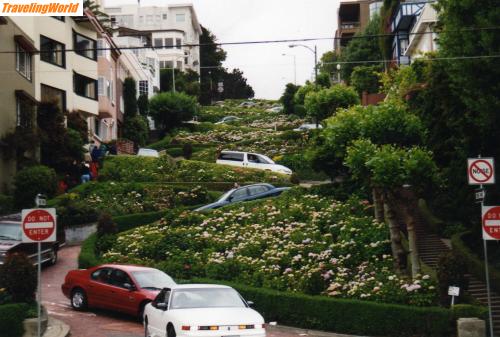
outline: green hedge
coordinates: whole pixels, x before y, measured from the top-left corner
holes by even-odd
[[[15,207],[14,206],[14,197],[1,194],[0,195],[0,215],[9,214],[13,212],[14,212]]]
[[[21,337],[24,333],[23,321],[27,318],[30,307],[28,304],[22,303],[17,303],[11,304],[0,305],[0,337]]]
[[[436,307],[416,307],[355,300],[336,299],[324,296],[310,296],[296,293],[282,292],[260,288],[255,288],[239,284],[203,279],[195,279],[194,282],[201,283],[220,283],[229,285],[238,290],[245,299],[253,301],[256,309],[265,317],[266,322],[276,321],[280,324],[302,328],[329,331],[340,333],[382,336],[448,336],[454,334],[456,321],[459,317],[477,317],[485,319],[487,315],[487,308],[468,305],[458,305],[452,310]]]
[[[456,234],[452,237],[451,241],[453,249],[465,262],[467,266],[468,272],[470,273],[480,280],[486,283],[485,272],[485,265],[484,261],[471,251],[467,246],[464,241],[464,237],[472,234],[469,232],[464,232],[466,233]],[[493,268],[490,263],[489,268],[490,284],[492,289],[500,293],[500,271],[495,268]]]

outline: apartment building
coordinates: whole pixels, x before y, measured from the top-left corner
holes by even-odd
[[[114,7],[105,7],[104,10],[110,16],[113,23],[118,26],[141,32],[144,37],[144,41],[154,48],[158,56],[160,69],[170,69],[174,68],[182,70],[190,69],[199,73],[200,71],[200,51],[198,46],[200,37],[202,30],[194,8],[192,4],[165,5],[160,7],[152,6],[142,6],[138,5],[126,5]]]
[[[2,144],[1,139],[18,130],[34,128],[36,121],[36,106],[38,102],[36,98],[35,85],[38,75],[33,70],[34,53],[38,51],[35,41],[9,17],[0,17],[0,51],[9,53],[0,53],[0,71],[2,79],[0,83],[0,100],[1,104],[0,111],[0,193],[4,193],[9,190],[15,174],[19,165],[17,159],[36,159],[37,149],[30,153],[24,153],[12,154],[7,142]]]
[[[364,0],[341,0],[337,15],[338,19],[338,26],[335,35],[334,49],[338,52],[340,52],[342,48],[346,47],[355,34],[363,30],[367,25],[370,20],[370,18],[379,13],[383,3],[382,1]]]
[[[437,35],[435,28],[438,19],[436,10],[431,3],[426,3],[421,14],[417,19],[411,31],[406,49],[404,52],[404,56],[408,57],[411,62],[416,59],[423,57],[426,53],[433,52],[438,50]]]

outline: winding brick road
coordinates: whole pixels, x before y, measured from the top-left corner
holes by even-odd
[[[59,260],[56,265],[44,268],[42,271],[42,301],[48,312],[52,316],[64,322],[70,326],[71,330],[71,337],[141,337],[144,335],[142,325],[135,320],[134,318],[118,313],[93,309],[86,312],[81,312],[75,311],[71,308],[69,300],[63,294],[61,290],[61,285],[64,281],[64,277],[69,270],[77,268],[77,261],[80,250],[79,246],[63,247],[59,253]],[[267,333],[268,337],[298,337],[300,333],[290,332],[273,331]]]

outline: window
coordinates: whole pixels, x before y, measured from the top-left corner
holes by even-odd
[[[218,159],[221,160],[235,161],[242,162],[244,157],[243,153],[238,153],[224,152],[220,154]]]
[[[164,46],[168,48],[172,48],[174,46],[174,42],[173,38],[167,38],[166,37]]]
[[[111,80],[107,82],[108,86],[107,93],[113,105],[115,103],[114,90],[114,84],[113,80]]]
[[[100,96],[104,96],[105,94],[105,78],[100,76],[99,78],[98,76],[98,95]]]
[[[35,106],[32,101],[20,95],[16,96],[16,125],[20,127],[31,128],[35,114]]]
[[[97,56],[96,49],[96,41],[75,32],[74,33],[74,47],[75,51],[77,54],[90,59],[95,60],[96,60]]]
[[[162,14],[162,18],[163,20],[167,20],[167,14]]]
[[[236,190],[231,196],[231,201],[243,200],[244,198],[248,197],[248,188],[245,188],[247,187]]]
[[[74,71],[73,76],[74,92],[78,95],[88,98],[97,100],[97,87],[98,85],[96,80],[79,74]]]
[[[148,96],[148,81],[144,80],[140,80],[142,81],[139,81],[139,93],[140,95],[144,95]]]
[[[123,288],[128,288],[124,285],[127,284],[131,285],[133,284],[129,276],[123,271],[118,269],[114,269],[111,274],[110,277],[110,284],[114,285],[115,286]]]
[[[109,278],[111,270],[112,269],[106,268],[101,268],[103,269],[99,269],[91,274],[91,279],[98,282],[107,283],[109,282]]]
[[[188,57],[185,57],[184,60],[185,65],[188,65],[189,62]]]
[[[143,24],[144,22],[144,16],[139,16],[139,24]]]
[[[41,60],[65,68],[65,45],[49,38],[44,36],[40,36],[40,56]]]
[[[100,57],[105,57],[109,59],[110,53],[109,47],[110,49],[110,47],[108,43],[105,39],[98,39],[97,42],[97,56]]]
[[[154,47],[163,47],[163,39],[161,38],[155,38],[154,41]]]
[[[176,14],[176,22],[185,22],[185,14]]]
[[[181,49],[182,43],[182,39],[178,38],[177,37],[176,42],[177,49]]]
[[[21,74],[24,77],[29,80],[31,80],[31,54],[30,54],[23,49],[19,44],[16,44],[16,69],[20,75]]]
[[[182,61],[177,61],[177,69],[182,69],[182,65],[183,65]]]
[[[257,186],[251,186],[247,189],[249,189],[249,193],[251,196],[267,192],[269,190],[267,186],[261,185]]]
[[[42,84],[41,85],[41,100],[45,102],[50,101],[55,101],[60,109],[61,111],[65,112],[66,110],[66,91],[62,90]]]
[[[166,61],[167,68],[171,69],[175,66],[174,65],[173,61]]]

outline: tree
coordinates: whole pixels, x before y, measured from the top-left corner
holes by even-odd
[[[88,141],[89,134],[87,121],[77,112],[72,112],[67,115],[67,127],[72,129],[76,131],[80,134],[81,139],[85,142]]]
[[[329,88],[331,85],[330,75],[325,73],[319,73],[317,77],[315,83],[319,86],[325,88]]]
[[[342,64],[341,71],[342,79],[348,83],[350,83],[351,78],[351,74],[355,66],[365,65],[366,66],[371,66],[376,65],[383,68],[383,63],[363,62],[364,61],[378,61],[384,59],[382,55],[378,41],[379,37],[373,35],[380,35],[381,20],[379,15],[372,18],[364,30],[357,34],[355,36],[342,51],[341,57],[341,61],[346,62]]]
[[[324,119],[332,115],[340,108],[345,108],[360,103],[358,95],[353,88],[342,85],[337,85],[332,87],[315,92],[311,92],[306,95],[304,106],[307,112],[307,115],[313,118],[317,125]]]
[[[334,75],[336,76],[338,71],[337,68],[337,63],[339,60],[339,56],[337,52],[335,51],[328,51],[322,55],[319,65],[319,70],[320,74],[327,74],[330,78],[330,76]]]
[[[123,87],[124,112],[124,118],[131,118],[137,116],[137,92],[136,83],[134,79],[129,77],[124,80]]]
[[[200,93],[200,89],[199,76],[195,71],[189,69],[183,72],[178,69],[175,69],[175,90],[178,92],[183,92],[191,96],[199,97]],[[172,69],[162,69],[160,72],[160,91],[165,92],[172,91]]]
[[[211,33],[208,29],[202,26],[202,34],[200,37],[200,54],[201,78],[200,103],[206,105],[211,103],[214,97],[217,97],[217,84],[222,78],[224,71],[222,67],[222,64],[225,60],[227,56],[226,52],[216,43],[217,39],[215,35]]]
[[[148,115],[149,105],[149,100],[147,95],[143,94],[141,94],[137,100],[137,105],[139,112],[141,116],[146,116]]]
[[[144,146],[147,142],[149,135],[149,125],[147,120],[145,116],[137,115],[133,117],[125,118],[123,128],[123,136],[124,138],[134,142],[134,144],[140,146]]]
[[[254,97],[254,91],[252,87],[248,84],[246,79],[243,75],[242,71],[238,69],[234,69],[230,72],[225,71],[223,75],[224,90],[221,97],[232,99],[246,99]]]
[[[305,100],[306,95],[311,92],[320,90],[320,87],[307,81],[305,85],[299,87],[294,96],[293,102],[294,106],[294,113],[299,116],[303,118],[306,114],[306,111],[304,106]]]
[[[372,93],[378,93],[380,86],[380,67],[376,66],[356,66],[353,70],[350,83],[356,90],[361,96],[363,92]]]
[[[280,98],[280,102],[282,103],[283,107],[283,112],[286,114],[292,114],[295,112],[294,105],[294,96],[300,87],[301,86],[297,86],[292,83],[288,83],[283,94]]]
[[[180,125],[184,121],[191,120],[198,110],[195,98],[182,93],[177,93],[167,92],[165,93],[161,93],[153,97],[150,101],[150,113],[158,127],[164,130],[170,130]]]

